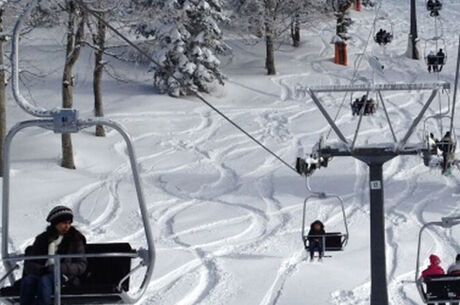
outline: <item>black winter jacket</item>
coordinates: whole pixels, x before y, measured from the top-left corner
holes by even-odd
[[[57,254],[80,254],[85,253],[86,239],[78,230],[73,227],[71,227],[68,233],[65,234],[62,241],[58,247]],[[85,273],[87,266],[87,258],[63,258],[61,261],[61,274],[68,278],[67,284],[78,286],[80,283],[79,277]],[[48,255],[48,249],[49,243],[57,238],[53,228],[48,227],[46,231],[37,236],[28,255]],[[45,265],[48,260],[28,260],[24,266],[24,275],[42,275],[53,270]]]

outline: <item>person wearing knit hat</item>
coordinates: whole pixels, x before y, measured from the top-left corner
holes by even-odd
[[[62,222],[70,221],[71,224],[73,221],[73,213],[71,209],[65,206],[57,206],[51,210],[48,215],[46,219],[47,222],[49,222],[54,225],[59,223]]]
[[[448,274],[455,275],[459,275],[460,277],[460,252],[458,255],[457,253],[456,259],[454,264],[450,266],[448,270]]]
[[[26,255],[38,256],[43,255],[85,254],[86,237],[73,226],[73,212],[69,207],[63,206],[55,206],[49,213],[46,219],[50,224],[43,233],[37,236],[30,250]],[[54,259],[50,258],[47,260],[27,260],[24,265],[24,275],[21,282],[20,305],[48,305],[52,304],[52,297],[54,286]],[[79,257],[77,258],[65,258],[61,259],[61,280],[64,286],[80,286],[80,277],[85,273],[87,266],[87,258]]]

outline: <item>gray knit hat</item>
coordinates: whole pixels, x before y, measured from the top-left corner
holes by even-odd
[[[50,224],[55,224],[66,221],[73,221],[73,213],[71,209],[65,206],[55,206],[49,213],[46,219],[46,221],[52,223]]]

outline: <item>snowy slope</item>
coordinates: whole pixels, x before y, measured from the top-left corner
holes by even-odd
[[[338,305],[369,304],[369,216],[367,167],[353,159],[335,159],[328,168],[320,171],[312,179],[313,188],[342,195],[345,201],[351,236],[347,250],[320,264],[308,262],[300,237],[302,203],[307,193],[304,181],[262,150],[209,109],[193,99],[174,99],[157,95],[152,88],[145,68],[118,63],[117,71],[133,81],[125,84],[107,78],[104,84],[106,116],[125,125],[135,141],[158,253],[154,278],[141,304],[179,304]],[[76,225],[93,241],[129,241],[135,246],[142,246],[144,241],[125,149],[121,138],[110,131],[106,139],[97,139],[88,131],[74,137],[78,171],[63,170],[58,166],[60,137],[44,130],[28,130],[18,137],[13,148],[11,242],[13,249],[23,249],[45,225],[44,218],[49,209],[56,204],[67,204],[76,211]],[[226,86],[210,98],[213,103],[286,160],[293,162],[300,144],[308,151],[328,129],[326,123],[310,100],[295,100],[292,89],[296,84],[348,84],[353,73],[353,67],[344,68],[332,64],[333,49],[329,43],[334,31],[334,23],[322,21],[303,31],[303,47],[297,50],[282,44],[277,55],[278,77],[264,76],[263,45],[247,46],[236,36],[229,35],[227,41],[235,53],[234,57],[226,59],[225,70],[229,78]],[[404,157],[389,162],[384,171],[387,206],[387,249],[391,304],[420,304],[414,284],[401,284],[414,276],[417,233],[423,223],[444,216],[460,214],[460,181],[458,172],[447,178],[424,167],[420,158]],[[386,1],[381,9],[389,14],[395,25],[395,42],[384,51],[371,42],[368,53],[380,56],[386,68],[387,79],[394,81],[435,81],[435,76],[428,74],[422,61],[412,61],[403,56],[407,46],[408,6],[402,1]],[[60,66],[64,56],[57,46],[62,37],[36,32],[45,39],[26,41],[25,58],[36,66],[47,69],[51,73],[44,79],[33,82],[31,90],[37,103],[51,108],[60,104]],[[411,119],[420,108],[420,100],[429,95],[396,93],[389,96],[389,111],[398,134],[407,130]],[[423,254],[437,253],[446,264],[460,251],[459,240],[460,227],[449,231],[429,231],[424,240]],[[449,0],[442,14],[449,59],[441,78],[453,82],[460,5]],[[76,106],[86,116],[91,115],[91,57],[84,53],[77,72]],[[351,63],[363,48],[372,26],[374,11],[367,10],[353,14],[355,21],[350,49]],[[342,230],[340,209],[332,202],[313,201],[308,211],[308,219],[324,219],[329,231]],[[385,125],[383,113],[364,121],[362,143],[384,141],[382,129]],[[433,23],[419,0],[420,35],[427,38],[433,35]],[[26,118],[10,98],[8,108],[9,126]],[[349,136],[356,121],[346,109],[339,122]],[[324,96],[328,110],[337,110],[343,96]],[[363,63],[361,75],[370,76],[369,66]]]

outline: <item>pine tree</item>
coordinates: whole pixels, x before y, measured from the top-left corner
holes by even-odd
[[[223,36],[218,24],[225,20],[222,10],[221,0],[157,0],[151,4],[158,14],[152,23],[148,20],[140,23],[137,28],[138,33],[146,38],[154,36],[156,43],[153,52],[153,56],[161,66],[153,66],[154,76],[154,85],[163,93],[167,93],[173,96],[189,95],[191,91],[209,92],[216,81],[223,85],[224,77],[220,70],[220,62],[216,55],[224,51]]]

